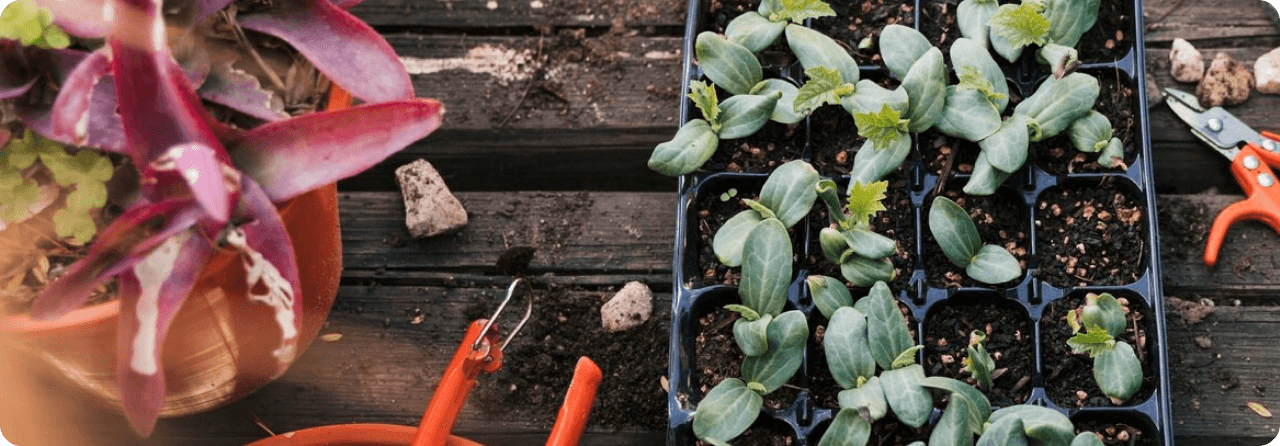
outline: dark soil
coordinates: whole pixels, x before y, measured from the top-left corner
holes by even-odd
[[[766,426],[752,426],[733,440],[728,443],[733,446],[790,446],[795,444],[795,436],[789,433],[784,433],[779,429],[772,429]],[[697,446],[711,446],[710,444],[699,440],[695,442]]]
[[[1042,359],[1045,390],[1050,399],[1056,404],[1064,408],[1114,406],[1108,397],[1102,394],[1093,376],[1092,359],[1086,354],[1072,352],[1066,341],[1073,335],[1065,319],[1067,312],[1082,307],[1084,303],[1085,293],[1076,293],[1066,298],[1052,302],[1045,311],[1040,321]],[[1144,402],[1154,391],[1156,378],[1150,346],[1160,341],[1147,334],[1148,325],[1154,325],[1150,312],[1141,302],[1141,298],[1117,295],[1117,299],[1128,299],[1128,304],[1123,300],[1129,325],[1125,332],[1117,339],[1133,346],[1143,369],[1143,384],[1124,405],[1132,405]]]
[[[974,222],[983,244],[992,244],[1003,247],[1018,260],[1025,276],[1030,253],[1027,210],[1020,199],[1003,189],[989,196],[970,196],[960,190],[961,184],[953,181],[941,194],[951,199],[967,211]],[[955,265],[948,259],[928,228],[928,214],[934,197],[926,198],[922,218],[924,243],[923,254],[927,280],[931,286],[943,288],[972,287],[989,287],[1006,288],[1014,286],[1022,281],[1022,276],[1002,284],[985,284],[969,278],[963,268]]]
[[[945,179],[953,178],[956,174],[968,174],[972,173],[978,156],[981,150],[978,143],[948,136],[934,129],[930,129],[923,133],[917,135],[917,143],[927,172],[937,175]]]
[[[1161,198],[1157,196],[1157,215],[1159,220],[1160,254],[1162,259],[1176,259],[1185,261],[1202,258],[1207,238],[1214,216],[1209,214],[1207,207],[1200,203],[1183,199],[1178,200]]]
[[[1038,258],[1037,276],[1054,286],[1121,285],[1135,282],[1145,269],[1146,222],[1140,194],[1120,189],[1115,182],[1104,179],[1098,183],[1080,183],[1046,190],[1037,201],[1036,210]]]
[[[733,184],[720,183],[715,190],[708,189],[695,203],[694,218],[692,222],[696,226],[688,231],[696,231],[696,240],[690,242],[691,246],[696,246],[696,258],[685,262],[696,261],[697,270],[686,271],[692,286],[700,287],[720,284],[727,285],[736,285],[741,277],[741,267],[729,267],[721,263],[715,253],[712,244],[716,233],[725,222],[743,210],[750,208],[742,202],[742,198],[757,198],[763,182],[753,181],[740,181]],[[721,196],[731,190],[737,191],[735,196],[723,201]]]
[[[1014,302],[995,297],[959,300],[953,298],[931,311],[924,324],[925,334],[924,340],[925,350],[924,366],[927,375],[949,377],[975,384],[969,373],[963,372],[962,360],[967,357],[969,334],[975,329],[988,334],[986,349],[995,362],[996,371],[992,389],[984,392],[994,406],[1008,406],[1024,403],[1030,395],[1034,372],[1034,333],[1032,321],[1024,309]]]
[[[963,37],[956,21],[956,8],[959,2],[955,1],[941,1],[923,0],[921,4],[921,25],[919,29],[932,45],[940,49],[950,67],[950,48],[956,39]]]
[[[1139,107],[1135,88],[1125,83],[1117,70],[1106,73],[1090,73],[1100,82],[1100,93],[1094,109],[1108,118],[1113,128],[1113,137],[1120,139],[1124,147],[1124,165],[1111,168],[1104,167],[1097,163],[1098,153],[1080,153],[1071,142],[1068,129],[1056,136],[1039,142],[1031,143],[1031,149],[1040,168],[1051,174],[1061,174],[1104,171],[1108,172],[1123,171],[1135,160],[1140,142],[1137,130],[1138,119],[1135,114]]]
[[[1129,424],[1103,421],[1099,420],[1076,420],[1074,423],[1077,433],[1084,432],[1093,432],[1100,435],[1104,445],[1111,446],[1154,446],[1159,443],[1156,437],[1145,432],[1141,429]]]
[[[696,376],[697,390],[704,395],[722,381],[729,378],[742,378],[741,366],[745,356],[738,347],[733,332],[733,326],[738,317],[737,313],[718,306],[711,312],[697,317],[699,326],[695,341],[694,372]],[[796,388],[801,375],[798,371],[787,384],[764,397],[764,408],[772,410],[781,410],[792,404],[797,394]]]
[[[813,165],[823,177],[832,177],[848,174],[853,166],[854,156],[866,139],[857,134],[854,118],[841,106],[831,105],[817,108],[809,117],[811,133],[810,142]]]
[[[901,167],[884,179],[890,183],[883,203],[886,209],[871,219],[870,225],[873,232],[892,238],[897,242],[897,251],[891,259],[895,267],[895,278],[889,285],[894,292],[906,289],[916,264],[915,248],[916,242],[914,211],[910,195],[910,183],[907,176],[906,167]],[[838,264],[827,259],[823,254],[818,235],[821,230],[831,225],[829,210],[825,203],[818,199],[810,213],[808,219],[810,231],[808,253],[802,262],[802,267],[808,270],[810,274],[823,275],[845,280]],[[841,200],[845,199],[846,182],[839,185]]]
[[[917,441],[927,442],[935,425],[927,423],[919,428],[913,428],[897,420],[895,416],[890,414],[872,424],[872,433],[867,445],[894,446],[907,445]]]
[[[787,161],[799,159],[803,156],[805,134],[803,123],[788,125],[769,121],[753,135],[741,139],[721,140],[715,152],[707,163],[703,166],[704,170],[716,172],[720,171],[756,173],[768,173]]]
[[[879,35],[884,27],[891,24],[897,24],[910,27],[914,26],[914,1],[890,0],[833,0],[828,2],[836,13],[837,17],[826,17],[815,19],[812,24],[813,29],[831,37],[844,46],[859,64],[882,64],[879,52]],[[866,49],[856,49],[864,38],[871,38],[874,44]]]
[[[668,370],[670,309],[655,302],[653,317],[642,326],[625,332],[609,333],[601,327],[600,307],[613,293],[594,294],[587,297],[550,284],[550,289],[531,290],[534,312],[528,323],[506,348],[502,369],[478,381],[474,397],[482,412],[503,419],[522,420],[547,428],[552,426],[563,402],[579,357],[587,355],[600,367],[603,375],[590,418],[590,425],[612,429],[637,428],[648,430],[665,429],[668,423],[667,394],[661,383]],[[478,305],[467,314],[469,319],[487,317],[491,309]]]

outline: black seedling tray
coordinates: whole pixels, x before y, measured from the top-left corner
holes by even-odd
[[[1126,140],[1128,169],[1097,173],[1049,173],[1038,163],[1034,143],[1025,166],[1006,181],[1001,192],[1020,204],[1028,228],[1026,273],[1015,285],[1004,287],[939,288],[927,283],[924,257],[927,230],[925,206],[940,178],[923,163],[919,142],[906,162],[910,200],[914,209],[915,261],[905,288],[893,290],[914,316],[917,342],[923,343],[924,323],[934,307],[975,297],[1005,299],[1025,310],[1034,327],[1035,356],[1030,395],[1025,402],[1057,409],[1075,422],[1095,420],[1124,423],[1141,430],[1158,446],[1173,446],[1165,323],[1159,258],[1146,91],[1141,0],[1136,0],[1122,11],[1132,16],[1132,27],[1123,29],[1127,51],[1115,62],[1087,63],[1079,69],[1106,82],[1108,78],[1132,89],[1131,108],[1136,129]],[[1043,340],[1047,324],[1040,319],[1054,302],[1091,293],[1109,292],[1128,299],[1132,307],[1145,313],[1146,344],[1140,348],[1148,358],[1144,386],[1126,406],[1077,408],[1056,404],[1046,391],[1046,361]],[[1105,185],[1125,192],[1142,211],[1143,267],[1135,281],[1109,286],[1057,286],[1038,278],[1038,269],[1061,267],[1039,264],[1039,255],[1046,245],[1037,240],[1038,220],[1045,216],[1036,207],[1043,194],[1056,188],[1089,188]],[[730,187],[759,187],[768,173],[698,172],[680,178],[674,263],[673,314],[671,332],[668,446],[695,444],[692,429],[692,417],[703,392],[698,385],[699,368],[695,361],[696,316],[737,291],[726,285],[703,286],[697,258],[704,244],[698,233],[698,202],[705,194],[718,194]],[[798,383],[794,398],[779,409],[764,408],[756,424],[794,438],[795,446],[816,445],[835,411],[817,404],[816,399],[833,397],[813,394],[806,386],[814,376],[830,374],[824,367],[816,368],[812,337],[803,365],[791,382]],[[708,6],[699,0],[690,0],[685,34],[683,91],[688,91],[688,82],[703,78],[695,63],[693,43]],[[1028,96],[1048,73],[1025,55],[1006,69],[1012,90]],[[789,307],[803,310],[812,322],[823,317],[814,306],[802,281],[811,273],[798,261],[788,295]],[[816,255],[808,242],[817,236],[804,221],[794,227],[792,236],[798,258]],[[804,160],[813,161],[809,120],[800,126],[805,144]],[[886,69],[866,64],[861,68],[864,79],[888,76]],[[693,118],[696,110],[687,99],[680,107],[681,124]],[[931,0],[915,0],[914,27],[920,29],[922,7]],[[802,71],[797,63],[780,69],[781,77],[797,77]],[[847,177],[835,176],[836,181],[845,185]]]

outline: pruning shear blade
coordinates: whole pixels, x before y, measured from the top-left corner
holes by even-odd
[[[1193,94],[1167,87],[1162,93],[1169,107],[1188,125],[1195,136],[1229,159],[1233,159],[1240,151],[1239,146],[1243,143],[1250,143],[1265,147],[1270,146],[1275,147],[1276,143],[1260,134],[1221,107],[1215,107],[1205,110]]]

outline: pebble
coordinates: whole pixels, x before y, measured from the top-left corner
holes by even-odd
[[[617,332],[629,330],[642,325],[651,317],[653,309],[653,298],[651,290],[642,283],[633,281],[628,283],[607,302],[601,306],[602,325],[608,332]]]
[[[450,191],[441,176],[428,161],[420,159],[396,169],[395,173],[401,189],[406,211],[406,225],[410,234],[416,238],[422,238],[457,232],[468,224],[468,216],[461,203]]]
[[[1192,83],[1201,81],[1205,70],[1205,65],[1201,53],[1192,45],[1186,40],[1179,38],[1175,38],[1173,42],[1169,57],[1171,64],[1171,73],[1175,80],[1181,82]]]
[[[1202,106],[1206,108],[1225,105],[1237,105],[1247,100],[1253,87],[1253,77],[1250,71],[1227,54],[1221,52],[1216,55],[1207,72],[1196,89],[1196,96]]]
[[[1260,93],[1269,94],[1280,94],[1280,48],[1277,48],[1258,58],[1255,63],[1254,68],[1254,76],[1256,80],[1257,89]]]

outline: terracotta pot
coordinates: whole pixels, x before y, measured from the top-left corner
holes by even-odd
[[[251,443],[246,446],[406,446],[412,443],[417,427],[381,424],[347,424],[310,428],[274,436]],[[456,436],[450,436],[445,446],[483,446],[478,443]]]

